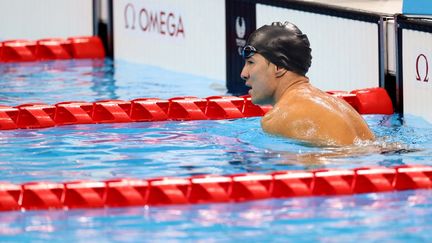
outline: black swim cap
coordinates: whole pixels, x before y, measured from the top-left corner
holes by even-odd
[[[262,55],[271,62],[276,65],[287,69],[288,70],[304,76],[311,65],[311,50],[309,41],[306,35],[301,32],[294,24],[287,22],[283,23],[279,22],[275,22],[270,25],[265,25],[254,31],[249,37],[246,46],[251,46],[255,48],[257,53]]]

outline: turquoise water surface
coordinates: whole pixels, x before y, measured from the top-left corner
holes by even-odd
[[[353,148],[320,148],[264,134],[259,125],[259,118],[252,118],[232,120],[176,122],[172,121],[131,123],[75,125],[38,129],[0,131],[0,180],[15,183],[34,181],[104,180],[116,177],[151,178],[163,176],[187,177],[200,174],[228,174],[248,172],[264,173],[279,170],[301,170],[321,168],[352,168],[370,166],[393,166],[407,164],[431,164],[432,126],[419,118],[408,116],[403,119],[398,116],[369,115],[364,117],[379,138],[378,142]],[[321,197],[268,200],[243,203],[156,207],[141,207],[88,210],[8,212],[0,213],[0,241],[19,242],[35,241],[82,242],[140,242],[144,241],[173,242],[196,241],[205,242],[245,240],[255,242],[273,241],[282,242],[316,241],[327,242],[346,242],[363,240],[400,242],[411,241],[426,241],[431,237],[432,193],[428,190],[411,191],[336,197]],[[11,105],[38,102],[51,104],[71,100],[93,101],[105,99],[119,99],[130,100],[143,97],[171,98],[177,96],[194,96],[203,97],[226,94],[223,82],[169,71],[159,68],[122,62],[84,60],[0,65],[0,104]]]

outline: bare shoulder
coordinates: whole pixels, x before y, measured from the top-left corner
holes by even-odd
[[[371,133],[363,119],[349,104],[321,92],[310,92],[302,93],[300,92],[281,100],[276,104],[272,110],[263,117],[262,122],[262,127],[266,132],[306,141],[323,144],[352,144],[356,138],[369,138]],[[365,133],[367,136],[360,135]]]
[[[319,117],[319,113],[322,113],[322,108],[306,99],[305,100],[297,99],[294,103],[283,101],[275,105],[273,109],[268,112],[262,119],[262,126],[265,131],[270,133],[296,138],[304,137],[304,134],[311,134],[312,136],[313,131],[317,129],[317,120]]]

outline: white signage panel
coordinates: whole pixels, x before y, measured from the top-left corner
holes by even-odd
[[[432,122],[432,108],[430,104],[432,104],[432,80],[431,75],[432,47],[432,33],[423,32],[412,30],[403,29],[402,35],[403,37],[402,46],[403,87],[403,107],[404,113],[422,117],[429,122]]]
[[[167,69],[225,81],[226,71],[225,7],[224,1],[204,0],[199,1],[189,0],[178,1],[168,0],[115,0],[114,5],[114,52],[115,58],[129,61],[162,67]],[[175,76],[172,81],[175,82]]]
[[[307,75],[313,84],[319,88],[325,90],[341,90],[348,91],[361,88],[375,87],[379,87],[379,53],[378,24],[342,18],[295,10],[258,4],[256,8],[257,28],[263,25],[278,21],[282,22],[287,21],[291,22],[298,26],[308,37],[310,41],[312,50],[312,65]]]
[[[89,0],[23,0],[4,0],[0,2],[0,41],[4,40],[21,39],[35,40],[45,38],[50,38],[59,37],[63,38],[75,36],[88,36],[93,35],[93,3]]]

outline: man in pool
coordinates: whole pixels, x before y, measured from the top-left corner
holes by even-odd
[[[247,43],[243,48],[242,55],[246,61],[240,76],[246,81],[246,86],[250,87],[249,93],[254,104],[270,104],[274,107],[262,118],[261,123],[263,130],[269,133],[323,146],[338,146],[351,145],[367,141],[374,141],[375,137],[364,120],[359,113],[343,100],[332,96],[312,86],[306,74],[311,64],[311,50],[308,38],[293,24],[288,22],[282,23],[278,22],[271,25],[265,25],[258,29],[249,36]]]

